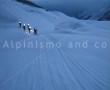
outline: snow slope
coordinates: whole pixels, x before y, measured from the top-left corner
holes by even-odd
[[[5,1],[1,0],[0,3],[0,9],[2,13],[0,13],[0,32],[1,30],[0,37],[0,90],[109,90],[110,88],[110,54],[109,56],[110,50],[110,22],[105,21],[101,22],[95,21],[87,21],[79,20],[67,16],[62,13],[55,11],[47,11],[39,8],[35,8],[18,3],[14,1],[10,0]],[[34,27],[38,28],[40,34],[36,36],[32,34],[30,35],[25,32],[19,28],[18,23],[19,19],[24,23],[28,24],[28,23]],[[37,40],[38,46],[37,48],[28,48],[28,45],[25,49],[23,46],[19,48],[15,48],[15,45],[12,45],[11,49],[9,44],[9,48],[5,47],[3,49],[3,44],[5,41],[12,42],[18,42],[22,43],[27,42],[25,43],[31,42],[35,43]],[[52,48],[40,47],[39,42],[47,43],[48,42],[58,43],[59,41],[63,46],[59,48],[56,47]],[[80,43],[79,47],[75,47],[75,46],[71,44],[76,42]],[[83,44],[88,42],[88,48]],[[104,44],[107,43],[107,46]]]
[[[110,21],[110,0],[59,0],[61,1],[57,0],[52,1],[54,0],[44,0],[46,1],[42,0],[33,0],[34,3],[37,3],[42,6],[50,10],[57,10],[63,12],[69,16],[75,17],[79,19],[88,20],[86,19],[97,20],[106,20]]]

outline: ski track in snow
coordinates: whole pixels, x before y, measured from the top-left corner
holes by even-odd
[[[95,84],[94,90],[97,89],[104,89],[102,88],[106,87],[106,83],[101,79],[96,76],[94,72],[91,72],[89,68],[82,65],[76,60],[81,58],[77,57],[76,59],[75,55],[72,54],[76,52],[70,52],[69,50],[63,49],[57,49],[57,48],[52,50],[52,52],[48,49],[40,49],[39,47],[38,54],[33,60],[32,63],[30,61],[28,66],[28,64],[25,66],[24,64],[24,68],[18,71],[8,79],[1,84],[1,87],[4,86],[10,82],[14,80],[16,84],[17,83],[19,83],[19,78],[27,78],[23,76],[21,76],[23,72],[27,77],[27,73],[26,70],[30,68],[31,72],[33,72],[33,74],[33,75],[30,73],[28,71],[29,76],[30,77],[26,79],[32,78],[32,76],[35,75],[30,83],[34,83],[32,84],[33,85],[29,84],[29,88],[30,86],[32,90],[36,89],[45,90],[62,90],[60,89],[68,90],[72,90],[72,88],[74,88],[78,90],[85,90],[90,88],[91,87],[92,89],[92,85],[88,84],[90,82],[94,86]],[[45,41],[43,42],[51,41],[56,42],[58,41],[57,36],[47,35],[41,35],[37,36],[31,36],[28,38],[21,40],[20,41],[20,42],[30,40],[37,39],[40,41]],[[56,54],[59,56],[55,59],[53,59],[55,54]],[[11,89],[15,90],[15,89],[14,85]],[[16,88],[20,85],[17,85],[15,84]],[[89,82],[85,80],[90,80]],[[17,79],[17,80],[15,79],[16,77]],[[87,84],[88,86],[88,87],[86,86]],[[35,72],[37,71],[38,73]],[[84,77],[86,78],[83,78]],[[86,83],[83,83],[84,82]]]

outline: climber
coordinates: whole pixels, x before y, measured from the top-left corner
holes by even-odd
[[[23,25],[23,29],[25,32],[26,28],[26,25],[24,23]]]
[[[35,28],[34,29],[34,33],[35,35],[38,34],[38,30]]]
[[[27,24],[27,28],[29,29],[30,25],[31,24]]]
[[[31,33],[33,31],[31,26],[29,26],[28,29],[29,33]]]
[[[18,23],[21,29],[22,23],[20,20]]]

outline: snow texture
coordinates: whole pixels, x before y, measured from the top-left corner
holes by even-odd
[[[79,20],[73,17],[69,17],[62,13],[57,11],[48,11],[44,9],[40,8],[33,7],[26,5],[20,3],[13,0],[0,0],[0,12],[1,10],[0,17],[0,90],[110,90],[110,34],[110,21],[101,21],[83,20]],[[62,47],[58,48],[54,47],[55,48],[45,48],[47,47],[41,48],[38,44],[38,48],[28,48],[23,48],[23,46],[19,48],[15,48],[15,45],[13,45],[13,42],[21,42],[19,43],[27,42],[25,43],[32,42],[37,42],[38,43],[43,42],[44,44],[48,42],[52,42],[56,44],[61,41]],[[29,24],[34,28],[34,27],[38,29],[39,35],[33,35],[33,33],[29,34],[30,33],[25,32],[19,27],[18,22],[22,20],[22,23]],[[10,42],[9,47],[3,47],[4,40]],[[79,43],[78,47],[74,46],[75,42]],[[84,45],[88,43],[88,47]],[[13,48],[9,48],[12,44]],[[69,42],[69,47],[68,45]]]

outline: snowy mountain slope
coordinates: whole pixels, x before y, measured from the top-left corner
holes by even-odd
[[[31,1],[27,0],[15,0],[18,2],[29,5],[34,7],[41,8],[42,8],[42,7],[36,4]]]
[[[1,30],[0,37],[0,90],[74,90],[110,90],[110,70],[109,72],[110,66],[110,26],[109,28],[110,22],[108,21],[101,22],[95,21],[89,21],[79,20],[67,16],[62,13],[56,11],[52,12],[37,8],[32,8],[10,0],[7,0],[7,2],[3,1],[5,5],[0,5],[3,11],[6,10],[2,15],[6,19],[0,20],[0,32]],[[32,27],[37,27],[39,31],[39,35],[36,36],[32,34],[30,35],[25,32],[19,28],[18,23],[19,19],[24,23],[32,25]],[[47,48],[46,45],[47,42],[53,42],[55,46],[52,48]],[[5,47],[5,45],[3,49],[3,45],[5,41],[9,41],[9,48]],[[29,49],[28,42],[34,43],[34,47]],[[22,45],[16,48],[16,44],[13,44],[13,42],[20,42]],[[60,42],[63,46],[59,48],[56,47],[57,42]],[[80,43],[77,48],[75,45],[75,41]],[[42,41],[44,44],[42,47],[40,44]],[[88,47],[84,46],[88,41]],[[26,48],[24,48],[24,41],[26,44]],[[37,42],[38,44],[37,49],[35,43]],[[107,43],[107,47],[105,47],[105,42]]]
[[[108,21],[106,20],[110,21],[110,9],[107,9],[103,14],[99,20],[101,20]]]
[[[75,17],[80,18],[78,19],[83,19],[87,20],[88,19],[92,20],[105,21],[109,21],[110,19],[109,20],[110,16],[110,5],[109,7],[105,6],[107,7],[103,8],[96,12],[91,13],[87,11],[83,11],[83,10],[76,14]]]
[[[61,1],[57,0],[54,1],[50,0],[44,0],[46,1],[42,0],[33,0],[34,3],[38,3],[39,5],[44,7],[49,10],[57,10],[63,12],[69,16],[75,17],[79,19],[89,20],[88,19],[92,20],[90,19],[95,20],[101,20],[101,21],[105,20],[109,20],[110,19],[106,17],[110,17],[110,15],[108,14],[106,14],[110,8],[110,0],[82,0],[84,1],[80,0],[67,0],[69,1],[65,0],[59,0]]]

